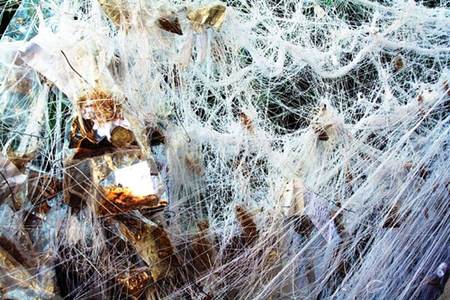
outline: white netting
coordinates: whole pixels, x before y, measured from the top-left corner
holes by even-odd
[[[230,1],[226,3],[203,1],[27,1],[19,3],[7,1],[1,16],[14,9],[14,14],[0,42],[0,164],[2,172],[0,218],[0,292],[5,299],[66,297],[70,299],[115,298],[184,299],[437,299],[448,277],[449,250],[450,140],[450,8],[447,2],[388,1]],[[106,213],[97,207],[103,202],[99,188],[121,180],[130,184],[152,185],[159,198],[166,200],[158,212],[138,209]],[[81,155],[71,143],[74,120],[92,120],[90,143],[118,147],[111,135],[116,126],[133,132],[137,154],[120,151]],[[223,24],[211,17],[199,25],[192,15],[210,4],[226,7]],[[118,174],[105,176],[121,168],[125,160],[126,167],[142,160],[152,172],[151,182],[131,170],[120,180]],[[120,121],[109,122],[116,116],[97,115],[115,99],[111,114],[120,114]]]

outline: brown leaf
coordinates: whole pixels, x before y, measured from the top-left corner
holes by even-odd
[[[151,146],[155,146],[160,144],[164,144],[165,142],[165,137],[161,130],[157,128],[148,127],[147,132],[147,134],[149,138]]]
[[[245,245],[249,246],[250,245],[257,239],[259,234],[257,228],[256,224],[253,219],[253,218],[249,212],[242,207],[238,205],[235,209],[237,219],[240,224],[242,231],[241,237],[243,238]]]
[[[121,274],[117,277],[117,281],[124,286],[125,289],[128,294],[133,296],[138,297],[143,294],[144,291],[148,286],[152,280],[151,276],[148,271],[142,270],[138,270],[132,269],[129,273],[125,274]]]
[[[254,132],[254,128],[253,123],[250,117],[244,113],[242,111],[239,115],[239,116],[241,123],[245,129],[246,128],[250,133],[252,133]]]
[[[36,280],[36,276],[34,276],[19,262],[17,260],[16,254],[11,254],[2,247],[0,245],[0,269],[2,270],[0,278],[0,284],[2,295],[6,292],[13,291],[16,289],[20,289],[25,290],[29,289],[33,293],[38,293],[44,298],[52,298],[50,294],[48,295],[42,295],[47,292],[40,286],[38,281]],[[6,297],[1,299],[7,299]]]
[[[109,92],[99,88],[96,88],[82,96],[78,99],[78,103],[81,114],[84,118],[92,119],[99,123],[103,123],[123,118],[122,106],[116,98]],[[80,126],[84,124],[80,124]]]
[[[314,227],[314,225],[311,220],[307,215],[304,214],[298,217],[295,217],[294,225],[295,231],[299,234],[303,235],[308,236],[310,235]]]
[[[400,55],[398,56],[397,56],[393,59],[392,64],[395,71],[396,72],[398,72],[404,68],[406,63],[405,62],[404,58]]]
[[[319,140],[322,141],[326,141],[330,138],[329,137],[324,128],[322,128],[318,127],[320,128],[315,128],[314,130],[317,135]]]
[[[236,218],[240,225],[241,229],[241,234],[233,236],[231,240],[227,245],[224,251],[224,254],[222,258],[222,264],[226,264],[237,257],[246,247],[250,247],[257,240],[259,235],[256,224],[253,219],[253,216],[245,209],[238,205],[235,208]]]
[[[20,170],[18,171],[24,172],[26,167],[30,161],[34,159],[35,155],[35,153],[28,153],[24,155],[19,156],[14,153],[13,151],[9,151],[9,148],[8,151],[8,159]]]
[[[112,214],[145,208],[153,208],[157,209],[166,206],[167,202],[164,200],[160,200],[157,195],[139,196],[133,195],[131,191],[127,188],[119,187],[112,186],[105,189],[105,201],[101,204],[99,208],[99,212],[104,215],[107,214]]]
[[[213,263],[215,258],[215,252],[214,245],[208,237],[209,224],[206,220],[197,224],[198,232],[192,241],[192,264],[194,268],[194,271],[200,274],[212,268]]]
[[[188,153],[185,157],[185,163],[187,168],[193,173],[198,176],[202,176],[204,173],[203,167],[201,165],[199,160],[192,154]]]
[[[58,193],[62,191],[62,181],[58,180],[54,177],[34,171],[30,170],[28,177],[28,192],[27,196],[33,204],[38,204],[55,197]]]
[[[115,147],[120,148],[124,148],[130,146],[135,140],[134,133],[130,130],[120,126],[116,126],[111,132],[111,142]]]
[[[346,232],[346,228],[345,228],[343,216],[342,212],[339,213],[336,211],[333,212],[333,218],[335,215],[335,218],[333,220],[337,230],[338,234],[342,235],[343,234]]]
[[[225,17],[226,7],[223,5],[218,4],[216,5],[211,5],[207,6],[188,12],[187,17],[192,23],[193,27],[195,31],[199,32],[203,30],[205,26],[210,26],[218,30],[222,25],[224,21]]]
[[[125,1],[121,0],[99,0],[99,3],[103,9],[105,13],[117,27],[124,23],[128,23],[131,17],[130,14],[128,7],[126,5]]]
[[[23,245],[22,245],[16,241],[5,237],[4,236],[0,236],[0,248],[7,252],[13,257],[15,261],[21,265],[26,268],[30,268],[36,265],[36,262],[32,260],[30,254],[28,249],[28,251],[24,249]]]
[[[20,197],[16,197],[16,193],[19,188],[26,180],[26,176],[9,160],[5,157],[0,154],[0,200],[4,201],[3,200],[10,196],[13,202],[13,204],[16,210],[20,208],[23,201]]]
[[[166,16],[158,18],[157,22],[159,27],[164,30],[173,33],[180,35],[184,34],[183,33],[178,19],[179,18],[174,15],[169,15],[171,16]]]
[[[389,210],[387,214],[387,216],[382,226],[384,228],[396,228],[400,227],[405,218],[409,215],[409,212],[405,212],[407,213],[401,217],[400,214],[400,210],[401,206],[399,203],[395,203]]]
[[[95,145],[98,143],[95,138],[95,135],[93,129],[93,121],[80,118],[73,118],[71,129],[69,143],[69,148],[80,148],[82,143],[86,143],[87,142]]]
[[[446,92],[447,96],[450,96],[450,87],[448,81],[446,81],[448,80],[444,81],[443,88],[444,88],[444,92]]]
[[[128,239],[132,244],[144,262],[146,262],[150,269],[151,276],[155,282],[165,278],[174,277],[179,264],[169,237],[165,229],[158,225],[142,224],[142,228],[137,233],[123,224],[120,224],[120,230]]]

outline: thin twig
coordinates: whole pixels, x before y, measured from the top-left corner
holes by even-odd
[[[0,174],[3,179],[6,183],[6,185],[7,185],[10,192],[11,196],[12,197],[15,208],[18,209],[17,202],[16,197],[15,199],[15,194],[6,177],[3,173],[3,172],[0,171]]]
[[[62,49],[61,52],[66,60],[70,68],[86,83],[89,84],[89,82],[85,79],[83,77],[71,64],[65,53],[64,53]]]

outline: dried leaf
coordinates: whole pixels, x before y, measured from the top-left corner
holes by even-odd
[[[314,227],[314,225],[310,218],[306,215],[300,215],[302,216],[295,217],[294,220],[294,228],[297,233],[305,236],[309,236],[311,233]]]
[[[2,178],[2,182],[0,186],[0,191],[3,189],[6,182],[3,182],[6,180],[9,185],[12,186],[16,186],[21,184],[25,182],[26,176],[20,172],[20,170],[7,158],[2,155],[0,155],[0,170],[4,178]]]
[[[332,214],[334,218],[334,223],[337,231],[340,236],[342,236],[345,232],[346,234],[346,229],[344,223],[343,213],[341,211],[340,213],[337,211],[333,211]]]
[[[317,112],[313,118],[311,125],[312,128],[320,141],[325,141],[329,140],[330,136],[335,135],[335,129],[333,125],[335,121],[334,122],[332,110],[328,109],[326,104],[321,104],[318,108]]]
[[[60,192],[62,191],[62,182],[54,177],[34,171],[30,170],[28,175],[28,179],[27,196],[30,201],[35,204],[41,203],[54,197]]]
[[[450,274],[450,270],[447,263],[443,261],[437,268],[435,272],[425,278],[424,279],[421,285],[418,299],[437,299],[441,300],[448,299],[449,291],[450,291],[449,286],[450,281],[448,279]]]
[[[111,20],[116,26],[120,26],[121,24],[128,23],[131,17],[130,14],[128,7],[126,6],[126,2],[122,0],[99,0],[99,3],[103,9],[105,13]]]
[[[124,148],[130,146],[135,140],[135,138],[133,132],[121,126],[116,126],[111,132],[111,142],[115,147],[120,148]]]
[[[175,61],[179,63],[181,68],[185,68],[189,63],[191,59],[192,55],[193,41],[193,36],[191,33],[186,39],[181,48],[177,59],[178,60]]]
[[[397,56],[393,59],[392,64],[395,71],[396,72],[398,72],[404,68],[406,63],[405,62],[404,58],[400,55],[398,56]]]
[[[144,224],[142,229],[137,234],[135,233],[123,224],[120,225],[120,230],[125,237],[129,239],[142,259],[149,266],[152,279],[156,282],[167,277],[172,277],[175,275],[175,271],[179,264],[174,252],[171,242],[167,233],[162,227],[156,225]]]
[[[117,277],[117,281],[122,285],[123,285],[127,293],[135,297],[138,297],[143,294],[144,290],[148,287],[152,279],[148,271],[142,270],[130,270],[130,272],[126,274],[121,274]]]
[[[164,30],[173,33],[180,35],[184,34],[183,33],[177,16],[173,15],[168,15],[170,16],[166,16],[158,18],[157,22],[159,27]]]
[[[384,228],[396,228],[400,227],[404,219],[405,218],[407,217],[408,213],[406,213],[406,216],[403,216],[403,219],[401,219],[400,214],[400,210],[401,206],[400,203],[394,203],[396,204],[392,205],[388,212],[385,220],[382,226]]]
[[[208,237],[209,225],[208,221],[205,221],[197,223],[198,231],[191,243],[192,247],[192,264],[194,268],[194,271],[200,274],[212,268],[216,253],[215,252],[214,245]]]
[[[26,167],[30,161],[32,161],[35,157],[35,152],[34,152],[18,155],[12,150],[8,148],[7,153],[8,159],[20,170],[18,171],[24,172]]]
[[[147,134],[149,138],[151,146],[155,146],[160,144],[164,144],[165,142],[165,137],[161,130],[157,128],[147,127]]]
[[[31,76],[27,76],[26,72],[20,71],[18,71],[14,73],[11,72],[7,78],[6,76],[5,87],[6,89],[13,92],[23,94],[29,94],[31,92],[33,85],[33,80],[29,77]]]
[[[94,125],[92,120],[88,120],[81,118],[74,118],[72,123],[69,141],[69,148],[82,148],[86,147],[86,143],[95,145],[98,143],[95,136],[93,129],[93,125]]]
[[[101,124],[119,119],[123,119],[123,114],[122,107],[118,100],[110,93],[100,88],[97,88],[82,96],[78,100],[78,104],[82,118],[86,119],[90,119]],[[84,124],[80,122],[80,127],[82,127]],[[80,129],[84,130],[84,128]]]
[[[0,247],[0,272],[3,276],[0,276],[0,289],[2,293],[2,299],[15,299],[9,295],[14,295],[16,289],[22,289],[27,290],[28,294],[34,299],[49,299],[54,296],[52,292],[48,291],[43,287],[39,283],[36,279],[21,263],[17,261],[15,255],[11,254],[1,246]]]
[[[314,130],[317,135],[319,140],[321,141],[325,141],[329,140],[329,137],[325,129],[320,127],[316,127],[315,129],[314,127]]]
[[[0,236],[0,248],[9,253],[14,259],[17,263],[26,268],[31,268],[36,265],[36,261],[35,261],[30,257],[32,257],[29,252],[29,248],[28,250],[16,240],[10,239],[4,236]]]
[[[204,171],[202,166],[200,163],[199,159],[194,156],[193,154],[189,153],[185,155],[185,163],[187,168],[193,173],[198,176],[202,176],[204,173]]]
[[[101,214],[113,214],[130,211],[131,210],[147,208],[158,209],[167,206],[167,201],[159,199],[158,195],[137,196],[133,195],[132,191],[127,188],[111,186],[105,189],[105,201],[100,205],[99,210]]]
[[[10,161],[5,157],[0,154],[0,199],[5,199],[9,196],[11,196],[14,206],[17,210],[21,207],[23,199],[16,197],[17,188],[24,183],[26,179],[26,176],[20,172],[20,170]]]
[[[254,128],[253,123],[250,117],[244,113],[242,111],[239,115],[239,116],[241,123],[245,129],[246,128],[250,133],[252,133],[254,132]]]
[[[207,6],[188,12],[187,17],[192,23],[192,25],[195,31],[199,32],[203,31],[206,26],[210,26],[217,30],[219,30],[223,23],[225,18],[226,6],[219,4],[211,5]]]
[[[245,244],[245,245],[249,246],[250,245],[257,239],[259,234],[257,228],[256,224],[253,219],[253,216],[246,210],[242,207],[238,205],[235,209],[237,219],[240,224],[242,231],[242,232],[241,236]]]
[[[446,81],[448,80],[444,81],[443,86],[444,92],[446,92],[447,96],[450,96],[450,87],[448,81]]]

